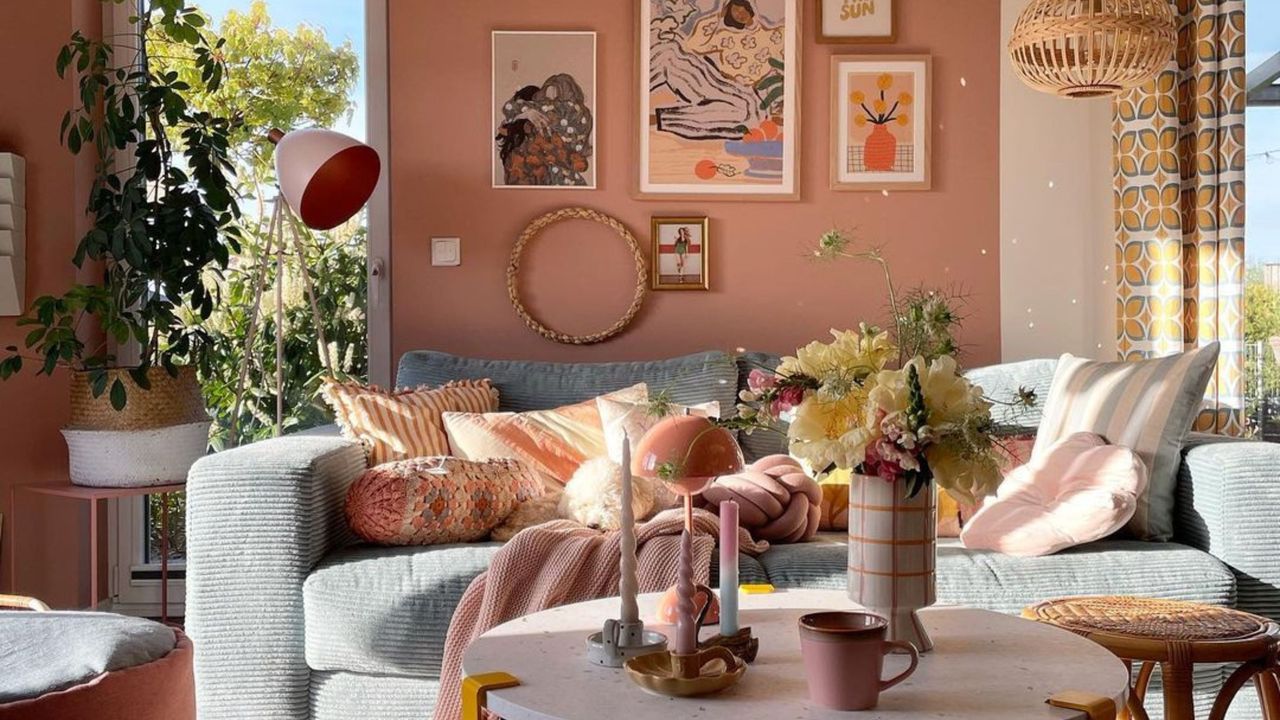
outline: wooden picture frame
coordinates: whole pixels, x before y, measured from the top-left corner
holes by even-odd
[[[829,44],[891,44],[897,42],[898,3],[903,0],[815,0],[817,42]],[[829,12],[835,14],[837,5],[842,11],[848,7],[851,11],[883,9],[887,14],[887,32],[872,34],[860,34],[856,31],[851,34],[839,34],[832,28],[827,28],[828,20],[839,21],[828,17]]]
[[[710,244],[709,221],[708,217],[678,217],[656,216],[651,219],[651,251],[650,266],[651,278],[650,289],[655,291],[668,290],[709,290],[709,250]],[[678,252],[674,240],[681,232],[688,233],[683,254]],[[694,265],[700,269],[697,275],[687,274],[689,256],[697,255]],[[682,279],[686,277],[693,278],[689,282]],[[678,272],[663,272],[674,269]]]
[[[803,0],[713,0],[710,9],[702,2],[680,22],[664,16],[654,17],[655,8],[663,9],[662,0],[636,0],[637,57],[633,70],[634,88],[632,110],[635,166],[631,191],[636,200],[771,201],[798,201],[801,196],[801,72],[804,47]],[[715,87],[731,86],[734,94],[729,99],[743,106],[743,113],[761,118],[754,128],[747,122],[734,126],[732,138],[722,126],[715,137],[694,137],[707,134],[706,121],[696,116],[709,104],[689,100],[696,94],[683,87],[679,96],[666,85],[650,86],[654,64],[654,48],[666,38],[678,46],[673,52],[657,53],[660,62],[686,63],[694,75],[718,67],[711,56],[722,53],[721,41],[737,42],[745,34],[716,27],[730,10],[729,5],[744,4],[761,10],[753,16],[762,34],[772,24],[782,30],[782,38],[772,46],[780,50],[781,57],[769,57],[718,77]],[[768,49],[772,32],[753,38],[753,48]],[[765,109],[771,89],[780,85],[780,96]],[[669,30],[649,32],[654,22],[670,26]],[[743,78],[754,78],[756,69],[765,73],[758,81],[746,82]],[[749,103],[751,93],[761,107],[753,108]],[[660,128],[664,117],[673,129]],[[779,81],[768,80],[771,74],[783,78]],[[726,36],[713,43],[717,32]]]
[[[831,107],[830,188],[837,191],[930,190],[932,186],[932,58],[928,55],[836,55],[831,58]]]
[[[599,187],[598,76],[598,39],[595,31],[492,30],[491,34],[491,114],[489,131],[492,189],[541,190],[594,190]],[[523,150],[540,160],[535,164],[522,163]],[[544,162],[547,157],[559,157],[558,163]],[[538,131],[552,128],[550,134]]]

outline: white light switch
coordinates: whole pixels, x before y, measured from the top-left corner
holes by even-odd
[[[431,242],[431,258],[433,266],[457,266],[461,265],[460,238],[456,237],[432,237]]]

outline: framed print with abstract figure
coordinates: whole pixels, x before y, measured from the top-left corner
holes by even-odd
[[[896,41],[895,17],[897,0],[815,0],[817,7],[818,41],[825,43],[892,43]]]
[[[836,190],[929,190],[931,185],[931,60],[929,56],[885,55],[881,56],[833,56],[832,61],[832,132],[831,187]]]
[[[707,217],[653,217],[651,223],[651,240],[652,246],[651,269],[652,277],[651,290],[709,290],[709,263],[708,259],[709,223]]]
[[[496,31],[492,33],[492,185],[496,188],[595,189],[597,176],[596,105],[596,32],[520,31]]]
[[[794,200],[799,198],[801,0],[640,0],[637,106],[637,196],[641,198],[766,199]]]

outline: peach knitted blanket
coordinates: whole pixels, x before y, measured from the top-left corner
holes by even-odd
[[[523,530],[496,554],[488,570],[475,578],[467,589],[453,615],[446,639],[434,720],[459,720],[460,712],[461,661],[468,645],[486,631],[510,620],[552,607],[618,595],[621,533],[601,532],[567,520],[558,520]],[[636,527],[638,579],[640,592],[662,591],[676,582],[679,553],[679,537],[683,526],[681,509],[665,511]],[[695,582],[707,584],[718,532],[718,517],[703,510],[695,510],[693,548]],[[742,529],[738,540],[742,552],[756,556],[768,548],[767,542],[756,542]]]

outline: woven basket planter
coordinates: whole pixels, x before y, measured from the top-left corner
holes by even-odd
[[[206,453],[210,423],[194,368],[182,367],[175,377],[162,368],[152,368],[147,375],[151,389],[145,390],[136,385],[126,370],[108,370],[107,388],[118,379],[126,386],[127,402],[123,410],[117,412],[111,405],[108,392],[94,398],[87,373],[74,373],[72,377],[70,422],[63,432],[69,451],[71,482],[78,485],[98,487],[143,487],[184,482],[191,465]]]
[[[189,469],[207,450],[210,420],[162,428],[128,431],[107,431],[66,429],[62,430],[68,445],[70,478],[72,484],[95,487],[145,487],[185,482]]]
[[[154,367],[148,371],[149,390],[144,390],[137,386],[126,370],[108,370],[107,392],[96,398],[92,394],[88,373],[73,373],[71,387],[71,410],[68,428],[80,430],[101,430],[124,431],[153,429],[206,421],[210,419],[205,409],[201,390],[194,367],[180,367],[175,377],[162,368]],[[110,403],[109,388],[118,379],[124,384],[127,392],[127,405],[120,411],[115,410]]]

